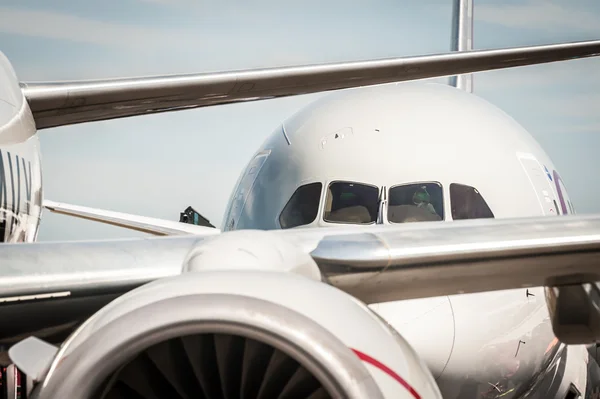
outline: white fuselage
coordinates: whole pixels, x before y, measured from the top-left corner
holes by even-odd
[[[241,175],[225,214],[222,229],[275,229],[312,226],[369,225],[422,221],[433,223],[458,219],[551,216],[573,213],[573,205],[551,160],[527,131],[502,111],[476,96],[445,85],[416,83],[380,86],[333,93],[305,108],[279,126],[257,152]],[[562,398],[571,382],[584,393],[587,352],[584,347],[569,347],[569,355],[555,385],[544,387],[545,375],[555,373],[557,358],[567,352],[554,338],[542,288],[535,288],[374,304],[372,308],[402,334],[425,360],[437,381],[445,398],[475,397],[486,392],[492,397],[520,397],[531,390],[540,398]],[[428,204],[417,203],[415,192],[422,186],[427,189]]]

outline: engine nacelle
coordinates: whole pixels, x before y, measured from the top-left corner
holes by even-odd
[[[108,399],[125,397],[154,398],[220,397],[235,398],[441,398],[437,385],[428,369],[402,337],[365,305],[347,294],[326,284],[288,273],[257,271],[204,271],[156,281],[134,290],[116,299],[89,319],[63,343],[43,379],[32,391],[31,397],[40,399],[61,398],[83,398]]]

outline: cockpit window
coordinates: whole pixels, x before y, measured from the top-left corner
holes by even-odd
[[[379,198],[379,190],[376,186],[372,186],[358,183],[348,182],[334,182],[329,185],[327,194],[323,219],[328,222],[358,224],[367,224],[374,223],[377,218]]]
[[[318,212],[322,188],[322,183],[311,183],[300,187],[296,190],[282,211],[279,218],[280,225],[282,229],[286,229],[309,224],[315,220]]]
[[[450,186],[450,195],[452,216],[454,220],[490,218],[495,218],[493,213],[477,189],[470,186],[453,183]]]
[[[395,186],[389,189],[388,214],[388,221],[391,223],[402,223],[428,221],[436,221],[443,220],[444,216],[443,199],[443,190],[441,184],[434,182],[429,183],[418,183]]]

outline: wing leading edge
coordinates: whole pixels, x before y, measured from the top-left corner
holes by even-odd
[[[331,234],[320,239],[311,254],[329,283],[368,303],[374,303],[398,300],[529,287],[570,285],[600,281],[600,216],[588,217],[512,220],[500,220],[490,223],[478,220],[473,223],[453,222],[449,228],[436,228],[420,225],[418,229],[381,229],[377,231],[352,234]]]
[[[22,90],[28,101],[38,129],[139,115],[238,102],[259,100],[363,86],[432,78],[559,61],[600,55],[600,40],[504,49],[454,52],[444,54],[317,65],[199,74],[195,74],[72,82],[33,83],[21,83]]]
[[[315,260],[325,281],[367,303],[536,286],[557,286],[600,282],[600,215],[506,220],[476,220],[439,224],[429,223],[401,226],[338,228],[318,228],[272,231],[267,234],[281,235]],[[48,334],[69,331],[75,323],[92,314],[109,301],[133,288],[156,279],[180,274],[187,257],[196,246],[231,234],[227,233],[219,236],[209,237],[184,236],[90,242],[7,244],[0,246],[0,319],[12,321],[0,328],[0,344],[7,344],[44,326]],[[258,238],[264,240],[264,231]]]

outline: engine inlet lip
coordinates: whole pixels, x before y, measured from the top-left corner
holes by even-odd
[[[368,371],[352,351],[330,332],[304,315],[269,301],[235,294],[193,294],[160,300],[128,312],[97,331],[75,348],[68,348],[68,341],[54,361],[47,376],[34,397],[41,399],[63,397],[89,399],[94,394],[104,380],[121,365],[156,343],[181,336],[206,333],[222,333],[242,336],[268,344],[293,358],[314,375],[332,397],[384,399],[380,389]],[[107,342],[111,343],[107,351]]]

